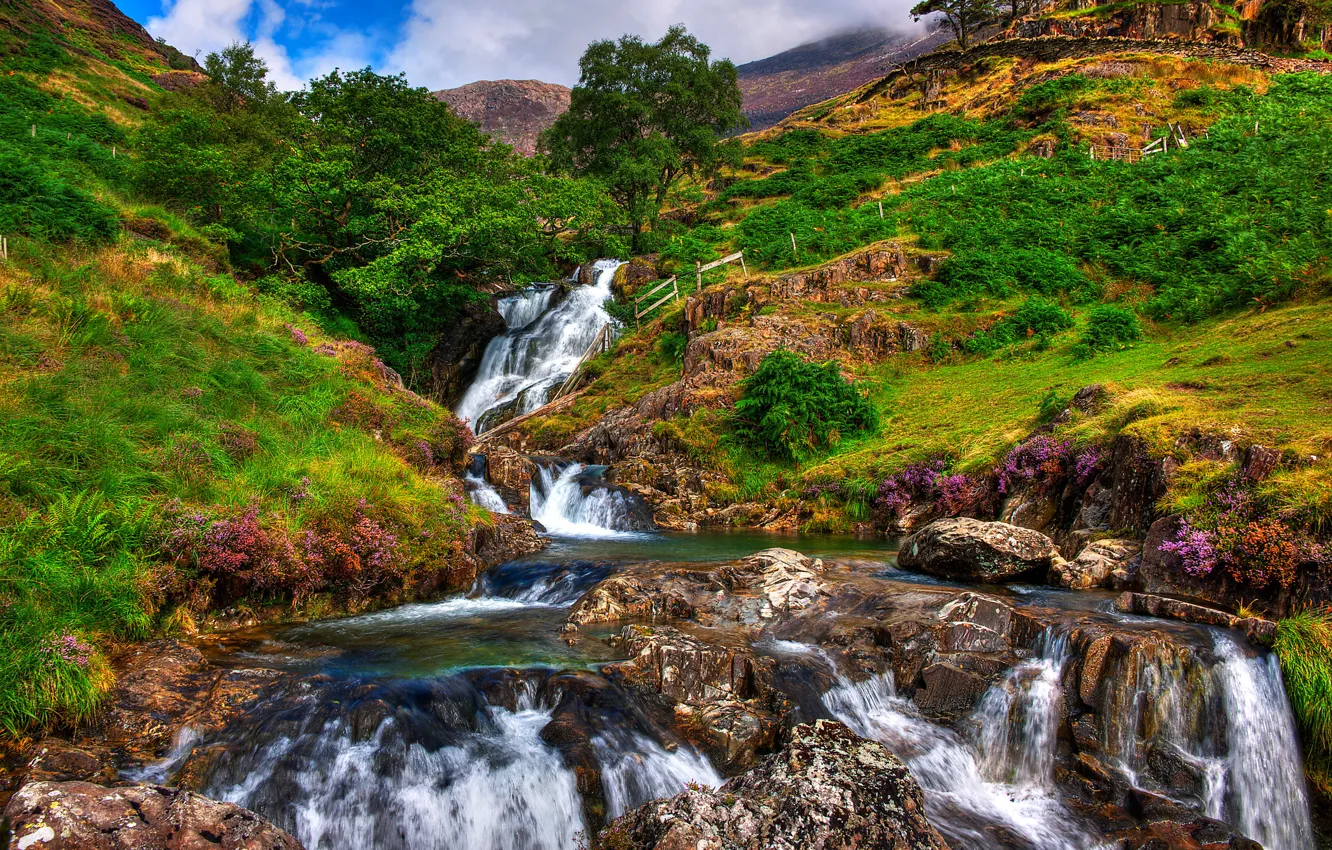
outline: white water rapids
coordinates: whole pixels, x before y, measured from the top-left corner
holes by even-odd
[[[612,259],[597,262],[595,283],[574,289],[556,307],[550,308],[555,287],[543,285],[500,300],[497,307],[510,329],[489,342],[476,377],[454,412],[470,424],[476,434],[481,434],[504,419],[534,411],[546,403],[551,393],[570,375],[603,326],[612,320],[604,307],[610,299],[615,272],[623,263]]]

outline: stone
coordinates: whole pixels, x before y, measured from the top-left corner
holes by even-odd
[[[522,517],[512,515],[494,514],[489,525],[478,524],[473,531],[473,552],[479,560],[483,570],[541,550],[550,542],[539,535],[532,521]]]
[[[28,782],[62,782],[75,780],[111,783],[117,779],[116,770],[103,757],[58,738],[48,737],[34,747],[32,756],[27,765],[26,777]]]
[[[922,673],[926,686],[916,691],[912,700],[926,713],[958,716],[971,712],[990,685],[987,679],[947,663],[936,663],[925,668]]]
[[[898,560],[902,568],[956,580],[993,583],[1027,579],[1048,573],[1057,550],[1053,541],[1044,534],[1005,523],[985,522],[968,518],[955,518],[935,521],[909,536],[902,544]]]
[[[763,760],[756,768],[715,790],[693,787],[668,800],[655,801],[621,817],[599,836],[601,846],[638,850],[850,850],[854,848],[882,848],[886,850],[946,850],[947,844],[925,817],[923,793],[906,767],[881,744],[861,739],[840,723],[823,720],[794,728],[787,749]]]
[[[1110,539],[1092,542],[1071,562],[1060,559],[1052,567],[1049,580],[1050,584],[1077,590],[1082,590],[1110,586],[1116,570],[1129,571],[1132,561],[1141,554],[1141,545],[1135,541],[1122,539]]]
[[[134,785],[109,788],[84,782],[30,782],[17,792],[6,807],[16,848],[39,850],[301,850],[301,845],[289,834],[253,812],[230,803],[217,802],[184,790],[146,785]]]

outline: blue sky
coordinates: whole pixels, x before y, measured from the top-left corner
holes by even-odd
[[[911,0],[396,0],[369,3],[344,0],[120,0],[121,10],[184,52],[202,55],[236,40],[251,40],[269,65],[271,77],[284,89],[299,88],[303,81],[336,68],[371,66],[382,72],[405,72],[412,83],[438,90],[481,79],[537,79],[566,84],[576,83],[578,58],[589,41],[633,32],[654,40],[671,24],[682,23],[714,48],[714,53],[740,63],[765,57],[840,29],[867,24],[909,29]]]

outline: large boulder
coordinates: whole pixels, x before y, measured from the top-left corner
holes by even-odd
[[[1083,549],[1073,561],[1056,560],[1050,574],[1050,584],[1080,590],[1113,586],[1118,571],[1125,580],[1136,568],[1135,562],[1141,552],[1141,544],[1131,540],[1108,539],[1094,542]]]
[[[253,812],[230,803],[216,802],[184,790],[148,785],[109,788],[84,782],[30,782],[19,790],[10,801],[5,812],[11,823],[14,847],[24,850],[201,850],[301,850],[301,844],[289,834]]]
[[[935,521],[911,535],[902,543],[898,560],[901,568],[961,581],[994,583],[1033,578],[1044,579],[1054,562],[1058,547],[1049,537],[1036,531],[1005,523],[981,521],[969,518],[955,518]]]
[[[853,848],[882,848],[886,850],[946,850],[947,844],[925,818],[923,793],[905,766],[880,744],[859,738],[839,722],[819,721],[813,725],[796,726],[787,749],[762,761],[756,768],[715,790],[694,786],[671,799],[652,802],[620,818],[600,835],[603,846],[641,850],[849,850]]]

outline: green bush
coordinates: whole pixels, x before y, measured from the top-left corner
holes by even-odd
[[[838,442],[841,437],[876,429],[879,422],[875,408],[858,390],[844,379],[835,363],[820,365],[811,363],[792,352],[783,350],[767,355],[754,375],[744,381],[743,397],[736,403],[733,421],[737,435],[750,446],[780,460],[799,460]]]
[[[1142,333],[1141,325],[1137,317],[1131,310],[1114,305],[1103,305],[1092,310],[1081,343],[1093,351],[1106,351],[1139,339]]]
[[[0,233],[27,235],[36,238],[57,241],[76,239],[94,241],[111,239],[118,231],[118,220],[114,212],[85,191],[69,184],[60,175],[47,171],[29,159],[11,152],[2,152],[0,156]]]
[[[1006,346],[1016,344],[1032,338],[1045,340],[1061,331],[1073,326],[1072,317],[1058,305],[1039,299],[1029,299],[1012,315],[1002,320],[989,330],[977,333],[962,344],[968,353],[987,354]]]

